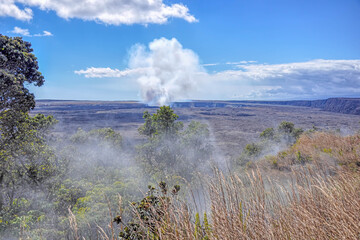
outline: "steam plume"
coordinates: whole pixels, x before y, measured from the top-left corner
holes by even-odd
[[[143,69],[142,74],[137,77],[137,80],[140,86],[141,96],[144,101],[151,105],[164,105],[176,100],[187,98],[196,85],[195,82],[197,75],[204,71],[200,65],[198,56],[191,50],[183,48],[181,44],[175,38],[169,39],[162,38],[160,39],[156,39],[149,44],[148,49],[142,45],[136,45],[131,52],[129,65],[130,69]]]

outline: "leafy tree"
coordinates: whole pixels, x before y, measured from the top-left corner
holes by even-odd
[[[268,140],[273,140],[275,136],[275,132],[273,128],[268,128],[264,130],[260,135],[261,138]]]
[[[280,132],[288,134],[293,132],[294,128],[294,124],[295,123],[284,121],[283,122],[282,121],[278,127],[279,132]]]
[[[44,78],[38,70],[38,63],[29,42],[24,41],[19,37],[12,38],[0,34],[0,128],[1,140],[0,150],[4,151],[12,141],[18,142],[18,135],[23,135],[20,131],[26,131],[26,126],[22,123],[28,123],[32,119],[28,116],[27,112],[35,107],[35,102],[34,95],[25,87],[25,83],[32,84],[36,86],[41,86],[44,82]],[[37,124],[39,119],[34,119],[33,127]],[[25,127],[23,130],[20,126]]]
[[[199,123],[194,121],[189,124],[187,128],[183,130],[184,126],[182,122],[177,122],[178,117],[169,106],[162,106],[155,114],[151,115],[146,111],[144,115],[145,122],[143,126],[139,128],[139,133],[148,137],[147,142],[138,147],[138,159],[144,164],[147,171],[153,174],[157,174],[180,175],[189,180],[200,165],[203,168],[207,164],[202,164],[211,159],[212,149],[209,139],[209,130],[206,124]]]
[[[12,110],[26,112],[35,107],[34,95],[23,85],[26,83],[33,84],[36,86],[41,86],[44,82],[44,78],[38,70],[38,64],[37,59],[32,52],[33,50],[30,43],[22,40],[20,37],[11,38],[0,34],[0,112],[7,110]]]
[[[159,182],[159,190],[149,184],[148,191],[146,195],[141,201],[132,203],[133,208],[134,212],[133,214],[133,218],[130,222],[126,224],[124,229],[119,234],[120,239],[125,240],[135,240],[146,239],[148,236],[151,239],[160,239],[159,233],[161,230],[156,228],[156,224],[161,222],[167,210],[173,202],[173,197],[179,193],[180,189],[180,185],[175,185],[171,191],[171,196],[168,191],[167,184],[164,182]],[[114,222],[118,223],[118,224],[122,223],[122,217],[120,215],[114,218]]]
[[[151,115],[145,110],[143,117],[145,120],[145,124],[139,128],[139,133],[148,137],[152,137],[156,135],[159,135],[167,137],[172,137],[178,133],[178,131],[183,129],[183,122],[176,122],[179,116],[175,114],[173,110],[168,106],[161,106],[155,114]]]
[[[17,142],[19,138],[18,135],[23,135],[20,131],[27,131],[26,127],[31,119],[28,115],[27,112],[35,107],[35,102],[34,95],[25,87],[25,83],[41,86],[44,82],[44,78],[38,70],[38,63],[29,42],[24,41],[19,37],[12,38],[0,34],[0,128],[1,140],[0,150],[4,151],[12,141]],[[32,126],[32,130],[34,130],[34,126],[39,123],[38,119],[34,119]]]
[[[292,143],[296,141],[301,134],[303,133],[303,129],[293,127],[295,126],[294,123],[285,121],[282,121],[278,127],[278,130],[280,134],[284,135],[284,137],[288,139],[288,141]]]
[[[151,138],[156,132],[155,124],[153,123],[153,119],[151,115],[148,111],[145,111],[143,115],[143,117],[145,121],[144,125],[139,128],[138,130],[140,134]]]
[[[12,136],[12,132],[1,131],[0,164],[0,214],[3,218],[0,224],[0,231],[5,228],[10,229],[20,224],[16,219],[22,216],[36,216],[29,213],[38,209],[39,204],[47,198],[51,198],[51,194],[58,184],[62,170],[60,161],[47,143],[47,136],[48,132],[56,121],[52,116],[46,117],[40,114],[30,118],[27,114],[22,113],[24,116],[18,121],[14,123],[17,129],[16,134]],[[22,208],[13,202],[26,202],[28,207]],[[5,116],[1,115],[0,120]],[[6,140],[11,139],[11,141]]]
[[[258,156],[261,152],[261,148],[258,144],[252,143],[251,144],[247,144],[245,147],[245,153],[249,156]]]
[[[44,78],[38,70],[38,63],[30,43],[22,40],[20,37],[11,38],[0,34],[0,216],[2,216],[0,224],[0,232],[3,228],[5,224],[21,224],[16,219],[21,218],[22,213],[24,218],[35,215],[31,214],[26,216],[24,209],[32,209],[33,204],[37,202],[36,198],[42,195],[51,196],[52,189],[57,185],[55,182],[60,173],[59,160],[54,153],[52,149],[47,143],[47,138],[49,131],[57,121],[52,116],[46,117],[41,114],[30,117],[28,112],[35,107],[35,100],[34,96],[25,86],[33,83],[36,87],[44,84]],[[21,208],[17,202],[26,202],[27,207]]]

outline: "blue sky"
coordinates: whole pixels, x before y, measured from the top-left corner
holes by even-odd
[[[70,2],[63,0],[0,0],[0,34],[12,36],[23,36],[24,40],[30,41],[39,60],[40,69],[46,80],[45,85],[40,88],[30,87],[38,99],[136,100],[140,100],[153,104],[159,104],[188,99],[274,99],[316,99],[330,97],[360,97],[360,0],[300,0],[226,0],[222,1],[208,0],[168,0],[108,0],[87,2],[83,0]]]

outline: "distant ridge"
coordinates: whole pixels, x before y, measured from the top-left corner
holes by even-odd
[[[281,101],[209,101],[204,101],[182,102],[176,102],[172,105],[175,107],[217,107],[236,106],[250,104],[258,104],[281,105],[299,106],[306,107],[317,108],[326,111],[339,113],[348,114],[360,115],[360,98],[328,98],[330,99],[318,100],[303,100]]]
[[[335,112],[339,113],[348,114],[360,115],[360,98],[328,98],[330,99],[320,100],[306,100],[284,101],[251,101],[252,103],[270,104],[283,105],[302,106],[304,107],[319,108],[325,111]],[[246,102],[250,102],[250,101],[246,101]]]

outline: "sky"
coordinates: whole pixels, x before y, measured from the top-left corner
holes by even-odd
[[[25,41],[31,42],[39,63],[39,68],[45,78],[45,83],[42,87],[28,86],[38,99],[105,100],[138,100],[154,105],[160,105],[175,101],[203,99],[212,100],[273,100],[322,99],[332,97],[360,97],[360,0],[162,0],[0,0],[0,34],[11,36],[22,36]]]

